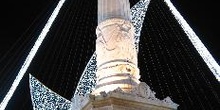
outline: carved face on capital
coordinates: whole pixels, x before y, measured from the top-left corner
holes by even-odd
[[[143,83],[141,82],[138,87],[139,95],[141,95],[141,97],[148,98],[150,95],[150,90],[149,86],[145,83]]]

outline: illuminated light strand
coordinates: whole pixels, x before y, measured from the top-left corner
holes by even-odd
[[[96,74],[95,74],[97,70],[96,59],[96,54],[95,51],[87,64],[85,69],[84,69],[83,73],[80,78],[79,82],[78,82],[76,90],[75,90],[73,98],[74,97],[77,95],[85,95],[92,92],[93,88],[94,89],[96,85]]]
[[[33,110],[55,110],[59,109],[64,110],[70,110],[71,106],[71,101],[67,100],[67,99],[61,96],[44,85],[37,79],[33,76],[30,73],[29,76],[29,85],[30,89],[31,97],[33,108]]]
[[[20,82],[28,68],[37,51],[47,34],[48,33],[51,26],[53,22],[58,14],[60,9],[65,1],[66,0],[60,0],[58,4],[51,15],[43,29],[34,45],[30,51],[23,64],[20,70],[13,83],[12,84],[11,88],[10,88],[0,105],[0,109],[3,110],[5,109],[8,103],[15,91]]]
[[[139,44],[140,38],[142,27],[142,25],[144,21],[147,9],[150,2],[150,0],[140,0],[139,2],[134,5],[131,9],[131,21],[134,26],[135,30],[134,36],[135,42],[135,47],[137,50],[138,52],[139,50]]]
[[[186,34],[187,34],[188,38],[189,38],[196,49],[207,65],[214,75],[219,82],[220,80],[220,67],[216,61],[214,59],[210,53],[201,41],[196,34],[189,25],[184,19],[174,6],[171,2],[170,0],[164,0],[164,1],[170,9],[170,10]]]
[[[172,62],[172,66],[177,67],[178,64],[183,64],[181,63],[185,61],[183,55],[181,53],[179,48],[178,47],[176,52],[176,50],[171,50],[172,55],[171,55],[166,46],[163,42],[161,43],[163,43],[165,48],[166,48],[167,54],[170,58],[172,58],[176,59],[178,63],[177,64]],[[178,96],[181,102],[184,103],[182,96],[180,93],[179,87],[176,85],[176,81],[174,80],[174,76],[173,74],[179,75],[178,76],[185,90],[183,91],[189,91],[186,89],[186,85],[183,83],[182,83],[183,81],[179,72],[172,72],[168,64],[167,66],[169,69],[169,71],[173,81],[173,84],[175,84],[175,87],[179,95]],[[185,70],[190,70],[189,65],[186,61],[182,67],[181,65],[180,67],[180,71],[181,69],[187,79],[188,82],[192,85],[192,83],[189,79],[188,75],[185,73],[189,73]],[[177,42],[178,40],[181,45],[184,45],[184,47],[183,47],[186,51],[189,56],[190,54],[190,58],[193,58],[187,49],[184,48],[187,47],[181,40],[182,36],[181,38],[176,36]],[[178,34],[176,35],[181,36],[179,32],[174,32],[175,28],[172,26],[166,25],[169,26],[165,28],[169,28],[171,29],[173,33]],[[174,19],[167,18],[169,19],[165,19],[167,23],[168,23]],[[166,35],[164,36],[159,36],[161,37],[162,40],[163,38],[164,37],[167,39],[168,39],[170,38]],[[165,16],[162,10],[160,10],[162,13],[162,17],[166,17]],[[185,92],[185,94],[187,94],[189,96],[188,92]],[[165,32],[167,31],[163,31],[163,35]],[[159,23],[159,26],[161,26],[160,24],[162,23]],[[194,86],[191,86],[193,88],[194,90]],[[192,103],[190,100],[189,102],[192,104]],[[183,66],[186,66],[186,67],[183,68]],[[187,69],[183,69],[186,68],[187,67]],[[183,61],[180,61],[181,60]]]

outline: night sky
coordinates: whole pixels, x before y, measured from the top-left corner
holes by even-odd
[[[55,3],[55,1],[49,0],[20,0],[8,1],[9,0],[1,2],[0,7],[0,14],[1,12],[0,23],[0,57],[4,55],[20,37],[24,37],[24,35],[26,31],[34,23],[36,18],[40,16],[42,13],[46,13],[51,3]],[[220,59],[219,32],[218,27],[220,23],[219,18],[218,8],[218,4],[217,1],[208,2],[204,2],[200,0],[171,0],[178,10],[186,20],[196,33],[205,45],[216,60],[220,65]]]
[[[15,0],[13,1],[7,0],[0,2],[0,14],[1,12],[0,23],[0,64],[6,64],[1,62],[5,55],[10,55],[6,58],[10,58],[11,54],[6,54],[10,49],[18,48],[12,46],[21,38],[25,38],[27,34],[26,34],[28,30],[34,30],[33,27],[37,27],[36,23],[40,23],[40,18],[48,12],[49,13],[55,8],[50,4],[55,4],[60,0]],[[219,34],[218,27],[220,24],[219,18],[218,5],[217,1],[213,1],[208,3],[201,0],[171,0],[177,9],[182,15],[204,44],[208,49],[218,63],[220,64],[220,47],[219,45],[220,39],[218,39]],[[40,29],[35,29],[36,31],[40,31]],[[1,78],[1,72],[0,75]],[[14,52],[9,52],[12,53]],[[15,56],[17,55],[12,55]]]

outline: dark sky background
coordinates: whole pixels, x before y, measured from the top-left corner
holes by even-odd
[[[2,57],[3,56],[5,52],[11,48],[13,43],[15,43],[18,38],[22,36],[28,28],[41,13],[45,13],[50,5],[48,4],[53,3],[58,0],[12,0],[5,0],[0,3],[0,11],[1,15],[0,20],[0,57]],[[220,49],[219,28],[220,24],[219,17],[219,11],[218,13],[219,8],[218,1],[217,0],[209,2],[208,2],[204,0],[171,0],[177,9],[182,15],[193,29],[216,60],[220,65]]]
[[[0,37],[0,63],[1,65],[1,58],[4,58],[5,53],[13,47],[12,45],[22,37],[26,37],[24,36],[29,27],[33,27],[33,23],[36,23],[36,19],[41,15],[46,13],[51,5],[55,3],[60,0],[5,0],[0,2]],[[219,36],[220,17],[218,17],[220,14],[219,10],[220,4],[219,6],[218,0],[206,1],[208,0],[171,0],[177,9],[195,32],[199,37],[204,44],[208,49],[218,63],[220,64],[220,41]],[[7,57],[8,58],[11,56]]]

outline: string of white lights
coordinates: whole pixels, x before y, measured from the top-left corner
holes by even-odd
[[[62,6],[65,1],[66,0],[60,0],[58,4],[51,15],[44,27],[38,38],[35,43],[25,60],[19,72],[6,95],[0,105],[0,110],[4,110],[6,107],[8,103],[15,91],[20,82],[27,70],[38,49],[46,36],[49,31],[50,28],[53,22],[58,14],[60,9],[61,9]]]
[[[47,87],[41,82],[33,76],[30,73],[29,75],[29,83],[31,98],[32,102],[33,110],[65,110],[72,110],[70,109],[71,105],[71,101],[68,100],[55,92]]]
[[[174,6],[171,2],[170,0],[165,0],[163,1],[167,4],[175,18],[178,22],[186,34],[187,34],[188,38],[189,38],[196,49],[207,65],[214,75],[219,82],[220,80],[220,67],[216,61],[214,59],[210,53],[201,41],[196,34],[189,25],[184,19]]]

